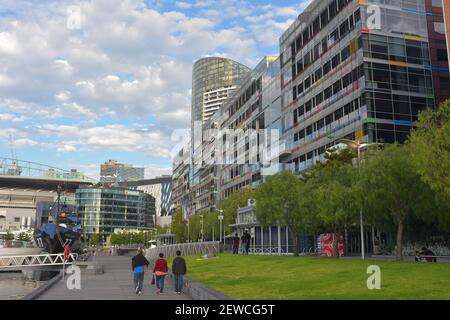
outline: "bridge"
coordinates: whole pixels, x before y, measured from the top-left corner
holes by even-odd
[[[29,255],[7,256],[0,256],[0,271],[5,270],[17,269],[21,269],[30,267],[53,266],[60,266],[73,264],[74,262],[78,260],[78,254],[74,253],[69,254],[68,258],[66,260],[63,253],[59,254],[47,254]]]
[[[81,184],[93,185],[99,182],[98,181],[88,177],[74,169],[70,170],[66,170],[31,161],[26,161],[9,158],[0,157],[0,187],[6,187],[10,188],[14,187],[23,188],[29,188],[49,190],[56,190],[57,186],[61,184],[64,184],[66,190],[74,190]]]

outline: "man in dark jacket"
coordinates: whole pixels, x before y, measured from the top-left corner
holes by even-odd
[[[172,272],[174,277],[175,287],[175,292],[180,295],[183,287],[183,276],[186,274],[187,270],[185,259],[181,257],[181,251],[178,250],[176,253],[177,256],[174,259],[172,265]]]
[[[132,268],[134,275],[134,281],[135,293],[139,295],[143,294],[142,293],[142,289],[144,281],[144,272],[148,272],[148,268],[149,262],[144,256],[143,254],[143,250],[139,247],[137,254],[137,255],[132,258]]]

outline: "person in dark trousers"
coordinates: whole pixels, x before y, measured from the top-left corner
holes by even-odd
[[[156,260],[153,272],[156,278],[157,294],[162,294],[164,289],[164,284],[165,276],[167,275],[168,271],[168,267],[167,262],[164,258],[164,254],[160,252],[159,257],[160,258]]]
[[[135,293],[139,295],[143,294],[142,293],[142,289],[144,281],[144,276],[147,271],[148,273],[148,269],[149,261],[144,257],[143,253],[143,249],[139,248],[137,254],[137,255],[132,258],[132,268],[134,275],[134,281]]]
[[[250,249],[251,239],[250,233],[249,233],[247,229],[246,234],[246,254],[248,254]]]
[[[175,292],[180,295],[183,287],[183,276],[186,274],[187,270],[185,259],[181,256],[181,251],[178,250],[172,264],[172,272],[174,276],[175,288]]]
[[[233,254],[238,254],[239,250],[239,240],[240,240],[238,235],[236,232],[233,238]]]

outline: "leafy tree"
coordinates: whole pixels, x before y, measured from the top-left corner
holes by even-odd
[[[308,201],[308,192],[306,183],[300,180],[295,174],[288,172],[282,172],[267,178],[266,182],[258,187],[255,192],[256,206],[256,212],[258,220],[263,226],[278,225],[286,225],[293,238],[294,250],[294,254],[298,256],[299,250],[299,244],[298,242],[300,233],[306,229],[311,222],[311,202]]]
[[[102,234],[97,234],[99,233],[91,235],[90,240],[89,238],[89,243],[91,246],[95,246],[99,245],[103,243],[103,238]]]
[[[426,220],[429,212],[434,210],[435,204],[433,200],[433,193],[427,185],[422,181],[420,176],[411,164],[411,151],[405,146],[395,144],[386,146],[385,151],[379,153],[373,157],[366,160],[365,167],[361,171],[359,182],[360,198],[365,208],[371,208],[370,212],[364,209],[364,213],[369,212],[378,216],[389,215],[397,229],[396,246],[396,254],[398,259],[402,259],[404,230],[407,223],[414,217],[422,217]]]
[[[31,241],[31,237],[28,233],[24,232],[22,232],[18,235],[17,240],[28,242]]]
[[[356,169],[351,165],[346,162],[340,161],[327,163],[327,165],[315,170],[309,182],[312,187],[309,196],[315,197],[317,212],[317,219],[321,226],[335,234],[334,250],[333,255],[339,258],[338,249],[339,238],[343,237],[347,228],[357,221],[360,206],[355,195],[355,183]]]
[[[13,234],[8,230],[4,237],[4,240],[7,241],[13,241],[15,238],[14,234]]]
[[[408,144],[411,150],[412,164],[421,176],[421,179],[436,191],[440,201],[444,204],[450,204],[450,108],[450,99],[441,104],[437,111],[429,110],[420,113],[417,128],[412,134],[409,139]]]
[[[187,223],[188,222],[183,219],[183,214],[181,209],[177,209],[172,219],[171,229],[177,243],[182,243],[187,241]]]

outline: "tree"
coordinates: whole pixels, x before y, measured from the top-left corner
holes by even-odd
[[[386,146],[385,150],[368,159],[360,173],[359,186],[359,198],[364,208],[371,208],[370,212],[374,213],[379,216],[389,214],[397,229],[396,244],[396,254],[398,259],[403,259],[403,238],[405,226],[410,219],[414,217],[422,217],[426,220],[428,211],[432,211],[435,206],[433,199],[433,193],[429,187],[422,181],[420,176],[411,164],[411,153],[408,147],[396,144]]]
[[[183,243],[187,241],[187,223],[188,222],[183,219],[183,214],[181,209],[177,209],[172,219],[171,229],[177,243]]]
[[[31,241],[31,235],[29,235],[29,234],[25,232],[22,232],[18,235],[17,240],[22,241],[28,242]]]
[[[92,246],[96,246],[102,244],[103,240],[103,238],[102,234],[92,234],[89,240],[89,244]]]
[[[5,236],[4,235],[4,240],[7,241],[13,241],[15,238],[14,234],[13,234],[8,230]]]
[[[420,113],[416,129],[409,138],[408,142],[411,152],[411,162],[415,169],[419,172],[421,179],[435,191],[441,203],[446,204],[450,204],[450,108],[450,99],[441,104],[437,111],[429,110]],[[448,214],[444,217],[448,218]]]
[[[338,247],[339,239],[344,236],[346,237],[346,229],[358,220],[359,207],[357,199],[355,195],[355,185],[356,169],[347,162],[338,161],[336,162],[331,162],[326,165],[314,170],[311,178],[309,182],[311,186],[310,196],[315,197],[316,201],[317,215],[317,220],[324,228],[333,232],[335,236],[334,238],[333,255],[339,258]]]
[[[282,172],[267,178],[266,182],[258,187],[255,192],[256,206],[256,212],[258,220],[263,226],[278,225],[283,225],[287,226],[293,238],[294,250],[294,255],[298,255],[299,251],[299,234],[309,227],[311,220],[311,208],[308,201],[308,191],[306,187],[306,183],[300,180],[295,174],[287,172]]]

